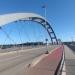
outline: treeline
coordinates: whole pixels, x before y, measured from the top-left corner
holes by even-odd
[[[73,41],[69,42],[62,42],[66,45],[75,45],[75,42]]]
[[[46,45],[46,43],[40,42],[26,42],[28,43],[16,44],[12,44],[4,45],[0,45],[0,48],[5,49],[6,48],[10,48],[15,46],[16,47],[20,47],[31,46],[44,45]]]

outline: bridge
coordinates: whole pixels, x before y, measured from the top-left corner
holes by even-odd
[[[40,74],[47,75],[60,75],[62,74],[66,75],[66,74],[68,75],[73,75],[74,71],[73,72],[72,71],[72,67],[69,69],[68,70],[68,65],[65,64],[67,63],[69,64],[68,58],[70,59],[74,58],[75,56],[72,52],[68,47],[61,44],[59,44],[58,40],[55,34],[53,29],[48,21],[43,17],[37,14],[33,13],[12,13],[10,14],[0,15],[0,30],[3,31],[7,38],[8,38],[14,42],[14,44],[9,47],[11,45],[1,45],[0,54],[0,75],[42,75]],[[15,41],[9,36],[11,35],[7,33],[3,28],[3,26],[4,26],[11,23],[16,22],[14,23],[21,22],[25,22],[28,21],[33,21],[39,24],[46,30],[50,38],[51,42],[50,44],[47,44],[47,40],[48,41],[46,38],[46,43],[41,44],[41,45],[39,44],[35,46],[35,44],[33,47],[32,43],[28,46],[27,42],[26,45],[22,44],[23,43],[19,44],[16,44],[16,47],[15,45]],[[70,58],[69,57],[68,53],[70,53],[72,57]],[[64,71],[65,65],[67,69],[65,69]],[[69,73],[70,70],[72,74]],[[2,47],[5,47],[3,50]],[[22,45],[22,49],[21,47]],[[70,64],[71,66],[71,63]]]

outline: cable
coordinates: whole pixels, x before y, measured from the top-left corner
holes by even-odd
[[[27,34],[25,34],[27,37],[30,43],[31,39],[29,35],[28,35],[26,31],[24,32]],[[26,25],[29,26],[30,23],[28,21]],[[24,23],[25,25],[25,22]],[[27,28],[28,28],[28,27],[27,26]],[[25,30],[25,29],[24,28],[24,30]]]
[[[22,43],[21,34],[19,30],[18,31],[19,33],[20,43],[22,44],[24,43]],[[22,49],[23,51],[23,45],[22,46],[21,50]]]
[[[6,34],[7,38],[9,38],[15,45],[16,43],[15,42],[9,35],[1,26],[0,29]]]

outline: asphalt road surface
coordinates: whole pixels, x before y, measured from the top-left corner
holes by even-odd
[[[2,53],[0,53],[0,75],[25,75],[25,73],[27,69],[27,65],[31,63],[35,58],[45,53],[47,50],[50,51],[57,47],[56,45],[54,46],[48,46],[47,48],[45,47],[40,47],[28,49],[21,50],[8,52]]]

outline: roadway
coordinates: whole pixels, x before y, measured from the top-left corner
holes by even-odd
[[[47,48],[45,47],[39,47],[28,49],[26,49],[22,48],[25,50],[20,50],[16,51],[6,52],[0,53],[0,75],[24,75],[27,70],[27,65],[32,63],[33,60],[39,56],[45,53],[47,50],[50,51],[57,47],[57,45],[53,46],[48,46]]]

